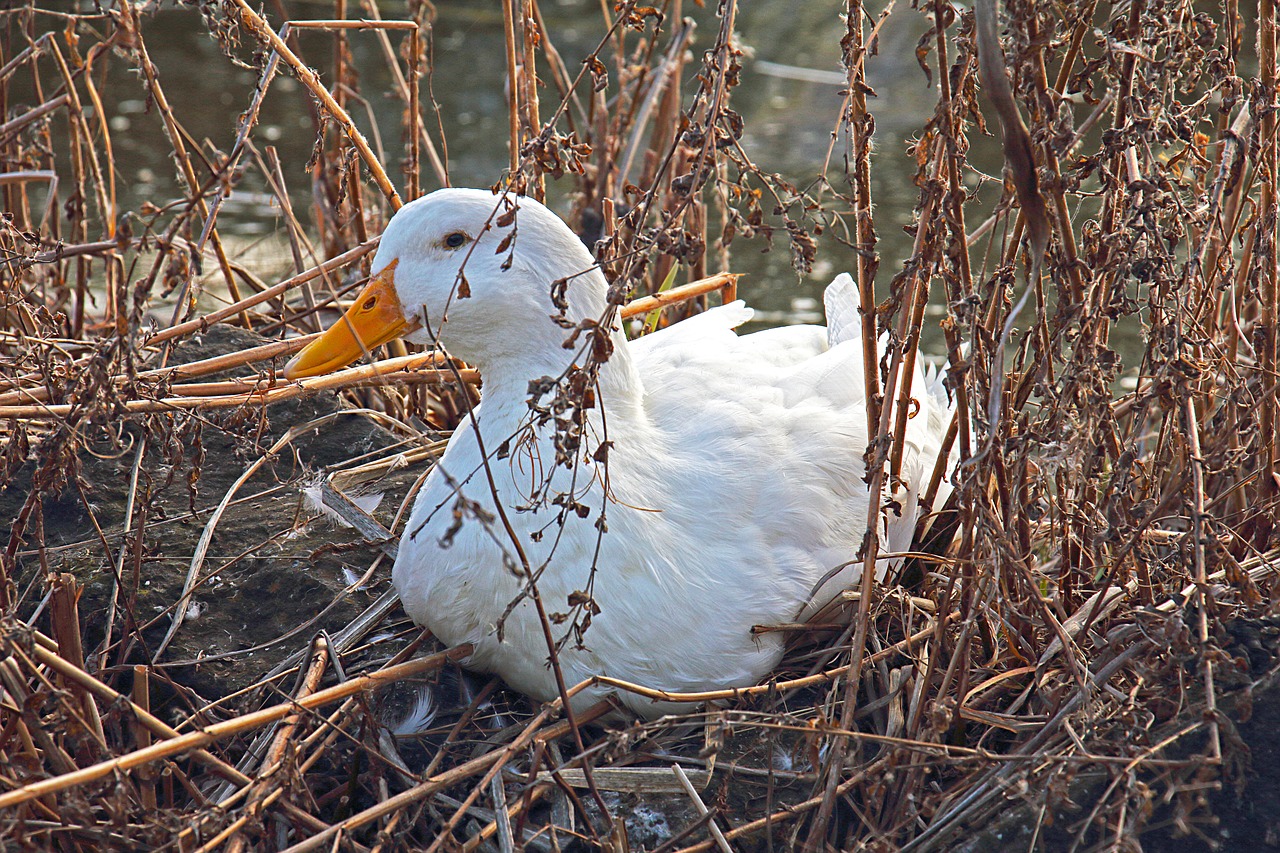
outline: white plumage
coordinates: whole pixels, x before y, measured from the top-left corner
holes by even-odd
[[[513,687],[543,701],[558,695],[539,618],[526,590],[520,559],[505,526],[509,523],[533,571],[548,614],[569,616],[552,626],[568,686],[598,673],[666,691],[698,691],[756,684],[778,665],[784,645],[781,633],[751,634],[752,626],[802,618],[857,578],[859,562],[835,575],[813,599],[813,587],[839,565],[854,562],[867,520],[869,499],[862,458],[867,442],[860,327],[854,283],[843,274],[826,291],[828,327],[792,326],[739,336],[732,330],[752,316],[741,302],[719,307],[630,343],[612,329],[613,354],[602,366],[583,442],[572,469],[556,465],[551,426],[531,427],[529,382],[582,362],[581,346],[565,349],[566,329],[553,321],[552,282],[567,277],[568,320],[572,323],[604,315],[607,284],[578,238],[551,211],[531,200],[516,197],[515,238],[505,247],[499,199],[485,191],[448,189],[407,204],[389,223],[372,268],[382,270],[394,260],[394,284],[405,319],[423,327],[405,337],[422,343],[437,337],[454,355],[480,368],[483,400],[473,414],[489,458],[487,471],[471,420],[459,426],[416,500],[394,567],[394,581],[408,613],[446,643],[475,643],[470,667],[499,674]],[[910,381],[919,409],[908,425],[903,481],[883,511],[882,552],[908,551],[918,515],[918,495],[927,483],[951,414],[944,391],[918,369]],[[654,716],[672,707],[622,692],[619,699],[642,716]],[[561,530],[551,496],[570,492],[587,516],[569,512]],[[570,627],[588,612],[580,593],[587,593],[598,608],[579,638]],[[585,705],[612,691],[594,687],[577,700]],[[458,292],[458,271],[465,258],[466,298]],[[607,464],[592,458],[607,439]],[[507,521],[496,511],[494,487]]]

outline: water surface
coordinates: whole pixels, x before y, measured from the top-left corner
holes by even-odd
[[[748,3],[739,11],[738,37],[746,52],[742,85],[733,91],[732,106],[745,118],[744,148],[765,172],[776,172],[799,186],[809,186],[823,170],[838,122],[843,76],[838,54],[845,23],[828,3]],[[447,144],[450,178],[455,185],[488,186],[499,180],[508,162],[504,47],[501,18],[491,9],[463,3],[440,3],[434,31],[432,95],[438,106]],[[877,125],[873,189],[882,260],[881,291],[910,249],[911,239],[904,231],[917,197],[906,144],[932,111],[936,96],[914,58],[914,44],[926,25],[923,16],[905,6],[892,15],[881,31],[878,52],[868,60],[869,82],[879,95],[871,103]],[[178,117],[195,139],[207,139],[225,152],[233,142],[238,114],[248,104],[257,73],[231,63],[207,33],[196,11],[167,7],[144,21],[147,44]],[[854,267],[850,251],[824,239],[811,275],[796,274],[783,236],[769,253],[763,240],[736,240],[732,246],[731,269],[746,274],[739,290],[766,324],[821,321],[821,290],[835,274]],[[142,82],[116,62],[107,93],[123,189],[121,205],[136,210],[177,186],[158,115],[147,108]],[[315,135],[303,87],[282,74],[269,90],[253,140],[279,149],[296,210],[305,223],[310,187],[305,169]],[[238,244],[263,237],[252,262],[263,277],[285,273],[292,264],[278,214],[257,168],[251,166],[220,217],[220,231]],[[390,85],[380,48],[371,32],[353,32],[349,39],[366,102],[351,102],[352,115],[389,164],[396,165],[403,147],[399,132],[402,106],[388,94]],[[562,0],[544,7],[550,35],[572,73],[599,41],[604,29],[599,5],[591,0]],[[326,75],[332,53],[330,34],[300,33],[302,53]],[[699,22],[693,47],[696,55],[711,45],[719,24],[712,11],[686,4]],[[286,5],[294,18],[326,18],[333,12],[329,3],[295,2]],[[842,182],[841,146],[837,142],[828,175]],[[380,4],[385,19],[406,14],[401,4]],[[553,86],[541,90],[544,116],[556,100]],[[424,190],[435,189],[435,177],[424,167]],[[698,63],[690,62],[685,75],[691,79]],[[388,170],[403,191],[398,169]]]

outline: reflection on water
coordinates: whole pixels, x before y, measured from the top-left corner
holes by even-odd
[[[733,94],[733,105],[746,119],[745,148],[761,168],[805,186],[822,171],[841,102],[839,43],[845,24],[829,4],[743,4],[738,19],[740,41],[747,51],[742,84]],[[434,33],[432,94],[441,111],[451,178],[456,185],[488,186],[497,180],[508,162],[504,46],[501,17],[493,10],[461,3],[441,3]],[[933,109],[934,96],[913,56],[915,40],[926,24],[920,15],[904,6],[882,29],[879,54],[867,61],[878,131],[874,191],[885,282],[910,250],[910,239],[903,231],[917,196],[911,181],[914,168],[903,144]],[[176,113],[192,137],[228,150],[234,137],[237,117],[251,96],[257,73],[229,62],[193,10],[165,7],[144,22],[148,47]],[[142,82],[116,62],[104,91],[120,170],[121,206],[135,210],[178,186],[158,114],[147,110]],[[763,242],[739,240],[733,245],[732,268],[747,275],[741,291],[768,324],[820,320],[820,290],[838,272],[852,268],[851,253],[832,242],[823,245],[813,275],[798,282],[784,241],[765,255]],[[304,92],[294,79],[281,74],[267,93],[254,142],[278,148],[296,208],[303,215],[310,188],[303,166],[310,156],[314,131]],[[367,104],[351,103],[353,116],[387,163],[398,163],[401,104],[392,97],[381,50],[371,33],[352,32],[349,40]],[[220,214],[220,230],[229,238],[266,238],[255,254],[259,263],[279,251],[278,264],[256,269],[263,276],[278,274],[292,265],[277,213],[260,173],[251,167]],[[563,1],[545,8],[548,29],[570,70],[597,45],[603,28],[595,0]],[[298,31],[303,56],[321,65],[332,53],[330,34]],[[694,51],[706,49],[718,25],[711,10],[687,5],[699,22]],[[329,3],[297,2],[285,5],[296,18],[328,17],[332,11]],[[404,15],[403,6],[389,2],[380,6],[384,18]],[[840,182],[841,149],[835,146],[831,178]],[[432,189],[434,177],[424,169],[424,189]],[[554,89],[542,95],[550,103]]]
[[[825,168],[835,186],[843,186],[843,148],[834,138],[844,79],[839,61],[844,22],[828,3],[743,3],[738,16],[738,37],[745,52],[742,85],[733,91],[732,106],[745,117],[744,148],[764,171],[777,173],[800,187],[810,187]],[[501,16],[495,9],[458,2],[439,3],[431,54],[435,68],[423,97],[438,104],[453,184],[488,187],[499,179],[508,162],[504,43]],[[867,66],[877,133],[872,173],[880,257],[879,294],[886,297],[888,282],[912,250],[908,227],[918,195],[912,180],[916,166],[906,147],[934,109],[936,93],[917,64],[914,46],[928,24],[920,13],[902,4],[883,25]],[[191,136],[227,151],[234,140],[238,116],[250,100],[258,73],[229,61],[193,9],[165,7],[143,21],[149,50],[177,115]],[[103,91],[118,162],[121,206],[136,211],[181,187],[158,114],[147,106],[144,83],[122,62],[110,63]],[[821,321],[821,290],[837,273],[854,268],[851,251],[824,237],[812,274],[800,280],[792,269],[785,238],[766,254],[764,241],[739,239],[732,246],[731,269],[746,274],[739,290],[765,324]],[[293,265],[282,222],[259,169],[248,159],[245,175],[220,213],[220,230],[236,252],[252,249],[251,268],[264,280],[287,273]],[[306,93],[294,79],[282,73],[269,89],[253,141],[278,149],[295,209],[303,222],[309,219],[310,180],[304,166],[311,154],[315,130]],[[353,116],[400,186],[401,104],[394,96],[381,48],[372,32],[352,31],[348,40],[363,96],[348,103]],[[545,6],[547,27],[571,74],[598,43],[604,28],[596,0],[562,0]],[[981,173],[999,175],[998,144],[972,131],[970,156],[979,168],[965,177],[970,191],[983,187],[981,202],[970,207],[970,228],[976,227],[993,207],[999,182],[981,180]],[[304,57],[319,65],[323,77],[333,50],[331,33],[295,30]],[[685,4],[699,22],[693,49],[696,56],[710,44],[719,24],[712,9]],[[935,322],[945,311],[936,288],[925,330],[925,349],[938,354],[943,348]],[[331,16],[331,2],[294,0],[285,5],[296,19]],[[379,8],[386,19],[406,15],[402,3],[382,3]],[[1120,349],[1139,353],[1135,328]],[[544,108],[556,102],[555,88],[543,87]],[[424,190],[434,189],[434,174],[424,168]],[[983,270],[980,250],[975,253],[975,273]],[[689,79],[696,71],[696,62],[686,68]]]
[[[825,168],[832,183],[843,187],[843,150],[839,139],[832,145],[844,88],[839,49],[845,25],[835,8],[823,3],[743,3],[737,18],[739,44],[744,50],[742,84],[732,92],[732,105],[745,119],[744,149],[765,172],[778,173],[799,187],[810,187]],[[432,44],[433,75],[423,89],[423,104],[438,104],[451,180],[456,185],[489,186],[499,179],[508,162],[504,31],[497,9],[460,2],[439,2]],[[880,258],[878,294],[885,298],[889,282],[911,250],[910,224],[919,193],[913,183],[915,165],[906,148],[935,108],[936,92],[916,62],[915,45],[928,24],[919,12],[901,4],[881,27],[874,54],[867,59],[868,82],[877,95],[868,102],[877,123],[872,175]],[[177,116],[191,136],[227,151],[234,140],[237,118],[250,100],[258,72],[229,62],[194,9],[164,7],[143,21],[147,44]],[[170,158],[159,114],[147,106],[144,84],[123,62],[110,63],[104,93],[118,164],[120,206],[138,212],[144,203],[176,199],[183,184]],[[757,311],[756,325],[822,321],[821,290],[837,273],[854,268],[852,253],[832,239],[822,238],[812,274],[800,279],[792,269],[785,237],[768,253],[764,241],[738,238],[732,246],[731,269],[745,274],[739,292]],[[283,225],[261,172],[251,164],[222,210],[218,225],[231,251],[250,254],[242,263],[265,280],[288,273],[294,267]],[[263,103],[254,143],[278,149],[295,210],[304,224],[309,218],[310,177],[305,169],[314,141],[314,124],[305,90],[283,73],[275,79]],[[348,40],[363,97],[349,103],[350,111],[400,187],[401,104],[394,96],[381,48],[372,33],[352,31]],[[548,29],[571,74],[598,44],[604,29],[596,0],[558,0],[543,7]],[[970,132],[970,160],[978,168],[965,176],[967,189],[982,196],[967,212],[970,230],[987,217],[997,198],[1000,157],[996,140]],[[323,80],[332,51],[332,34],[295,30],[303,57],[317,64]],[[1135,317],[1115,325],[1112,343],[1134,363],[1142,350],[1140,325]],[[696,56],[710,44],[719,25],[713,9],[684,4],[699,23],[692,49]],[[924,349],[937,356],[944,350],[936,322],[946,311],[936,287],[924,327]],[[327,18],[333,13],[330,0],[290,0],[285,7],[294,19]],[[406,16],[404,4],[386,1],[379,6],[385,19]],[[542,89],[544,108],[556,102],[554,86]],[[424,192],[435,188],[433,172],[423,168]],[[975,275],[984,271],[981,246],[974,254]]]

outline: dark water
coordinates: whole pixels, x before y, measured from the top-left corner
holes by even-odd
[[[803,187],[821,173],[841,105],[840,41],[845,25],[831,4],[744,3],[738,18],[738,35],[747,52],[741,86],[733,91],[732,106],[744,116],[747,132],[742,144],[762,170],[777,173]],[[487,5],[445,2],[438,5],[431,88],[445,133],[450,176],[455,185],[487,186],[497,181],[508,162],[504,51],[501,16]],[[910,250],[910,238],[903,232],[917,198],[905,145],[932,111],[936,96],[916,62],[913,46],[926,25],[923,16],[904,5],[881,29],[878,53],[868,60],[869,80],[879,96],[870,103],[877,123],[874,187],[883,290]],[[195,139],[207,139],[224,152],[233,144],[237,116],[249,101],[257,73],[229,62],[193,10],[166,7],[143,21],[147,44],[178,117]],[[739,291],[766,324],[821,320],[820,291],[836,273],[853,268],[850,252],[832,241],[822,242],[813,273],[802,278],[793,272],[785,237],[767,254],[763,241],[736,240],[732,247],[731,269],[747,274]],[[121,204],[133,208],[177,190],[158,114],[147,112],[142,81],[116,62],[104,92],[114,113],[113,136],[121,169]],[[309,188],[305,167],[313,141],[313,127],[301,85],[281,74],[271,86],[253,141],[278,148],[296,209],[305,214]],[[402,151],[400,102],[383,94],[391,88],[381,50],[371,32],[353,32],[349,35],[362,93],[370,101],[350,104],[353,117],[390,164]],[[543,5],[549,32],[572,74],[604,32],[599,4],[591,0],[563,0]],[[225,235],[253,239],[282,229],[259,172],[251,167],[219,219]],[[300,31],[302,54],[325,74],[331,63],[332,35]],[[695,55],[712,43],[719,24],[712,11],[686,3],[686,12],[696,16]],[[284,245],[271,240],[255,257],[265,276],[282,272],[290,263]],[[294,18],[329,17],[333,11],[329,2],[293,2],[287,7]],[[835,183],[842,181],[841,145],[836,144],[829,173]],[[379,4],[385,19],[405,15],[402,4]],[[556,100],[553,86],[542,91],[544,115]],[[424,190],[435,189],[435,177],[424,167]],[[399,172],[388,169],[402,188]]]

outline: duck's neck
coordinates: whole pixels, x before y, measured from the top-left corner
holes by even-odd
[[[564,346],[573,334],[573,327],[565,328],[549,317],[548,304],[529,308],[517,321],[514,334],[486,336],[485,350],[475,352],[470,359],[480,371],[483,381],[481,422],[489,429],[512,431],[530,416],[531,383],[547,382],[540,403],[549,406],[559,390],[549,384],[559,382],[562,389],[574,368],[588,368],[594,348],[589,328],[580,332],[569,347]],[[627,341],[620,329],[612,328],[605,332],[611,345],[610,356],[592,367],[595,381],[591,388],[595,406],[603,405],[606,411],[628,410],[638,405],[643,393],[642,383],[627,348]],[[602,275],[594,270],[570,282],[566,295],[568,306],[565,316],[574,326],[583,320],[598,320],[605,314],[607,285]]]
[[[587,367],[587,358],[579,345],[569,349],[561,348],[554,352],[543,352],[521,358],[502,358],[478,365],[483,381],[482,395],[483,415],[486,419],[519,420],[530,414],[528,402],[534,394],[531,383],[546,382],[546,388],[541,397],[541,404],[548,405],[558,392],[550,383],[558,381],[563,389],[574,367]],[[626,340],[619,331],[612,331],[610,335],[613,351],[609,358],[595,367],[596,381],[591,394],[611,409],[616,406],[633,404],[642,392],[638,374],[626,348]]]

